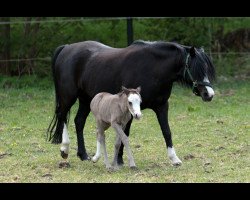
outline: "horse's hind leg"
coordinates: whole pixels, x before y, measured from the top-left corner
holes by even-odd
[[[88,160],[90,159],[86,151],[85,146],[83,134],[83,130],[86,122],[86,120],[90,112],[89,102],[88,101],[84,101],[80,99],[79,100],[79,106],[77,114],[74,120],[76,129],[77,139],[78,147],[77,156],[82,160]]]
[[[66,159],[68,158],[69,150],[70,141],[69,138],[66,124],[64,122],[63,132],[62,139],[62,143],[60,149],[62,158]]]
[[[62,141],[60,149],[62,158],[67,159],[69,152],[69,148],[70,142],[67,127],[67,116],[69,111],[71,107],[75,102],[76,101],[76,97],[75,96],[75,100],[69,101],[67,105],[62,104],[62,108],[64,109],[61,109],[60,116],[58,120],[58,127],[59,125],[61,130],[62,128]]]

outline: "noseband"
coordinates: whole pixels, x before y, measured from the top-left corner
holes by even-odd
[[[188,64],[188,60],[190,56],[190,54],[188,53],[186,58],[184,72],[183,76],[185,80],[186,73],[188,74],[189,78],[192,82],[193,83],[192,88],[193,93],[198,96],[199,96],[199,92],[198,87],[199,85],[204,86],[208,86],[212,88],[212,85],[208,82],[200,81],[202,82],[193,79],[193,77],[190,71],[190,66]]]

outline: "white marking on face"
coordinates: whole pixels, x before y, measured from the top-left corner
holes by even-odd
[[[60,150],[64,152],[66,154],[70,153],[69,152],[69,146],[70,142],[68,133],[66,124],[64,124],[62,139],[62,142]]]
[[[96,153],[94,157],[92,159],[93,162],[97,162],[101,156],[101,144],[97,139],[97,148]]]
[[[139,95],[137,94],[130,94],[128,97],[129,105],[130,103],[129,110],[133,116],[134,117],[138,118],[137,119],[141,118],[142,115],[140,107],[141,99]],[[130,107],[131,105],[132,109]]]
[[[205,86],[207,90],[207,92],[209,97],[213,97],[215,93],[214,92],[214,91],[211,87],[207,86]],[[207,77],[206,77],[202,80],[205,82],[206,82],[210,83]]]
[[[179,165],[183,162],[177,157],[174,147],[170,148],[169,146],[168,149],[168,153],[169,159],[170,159],[172,164],[175,165]]]

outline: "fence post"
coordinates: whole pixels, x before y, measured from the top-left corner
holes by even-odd
[[[133,41],[133,24],[132,17],[128,17],[127,20],[127,41],[128,47]]]

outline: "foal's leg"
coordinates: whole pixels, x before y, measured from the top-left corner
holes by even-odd
[[[167,147],[168,152],[168,156],[171,161],[172,164],[175,165],[181,165],[182,163],[182,162],[178,157],[176,154],[175,150],[173,146],[171,134],[170,128],[168,122],[168,102],[166,102],[166,104],[159,106],[153,109],[157,116],[158,121],[160,125]]]
[[[92,159],[93,162],[97,162],[101,156],[101,147],[102,145],[104,156],[104,162],[106,166],[107,169],[111,169],[111,166],[109,162],[107,153],[106,149],[105,138],[103,126],[102,127],[101,122],[97,122],[97,148],[96,153],[94,157]]]
[[[124,146],[122,142],[119,150],[118,157],[117,159],[118,165],[122,165],[124,164],[123,159],[123,152]],[[129,137],[130,129],[132,122],[133,118],[131,116],[131,118],[127,124],[124,132],[126,135],[127,136]]]
[[[100,141],[101,145],[103,148],[104,158],[104,162],[106,166],[107,169],[110,170],[113,168],[111,166],[108,159],[108,155],[106,149],[105,139],[104,130],[102,134],[100,134]]]
[[[77,156],[82,160],[88,160],[90,159],[86,151],[84,142],[83,131],[87,117],[88,117],[90,111],[89,102],[87,101],[83,101],[83,100],[79,98],[79,106],[77,114],[74,120],[76,129],[77,139],[78,147]]]
[[[112,165],[116,170],[118,167],[118,162],[117,162],[119,150],[121,145],[121,140],[120,136],[116,133],[116,139],[115,143],[114,158],[112,164]]]
[[[95,155],[92,157],[92,161],[95,162],[97,162],[101,156],[101,143],[100,138],[101,138],[100,134],[101,134],[97,125],[97,147]]]
[[[126,149],[128,157],[129,165],[130,168],[136,168],[135,161],[134,163],[134,158],[133,158],[131,150],[129,146],[129,141],[128,136],[126,136],[121,127],[121,126],[116,123],[112,123],[111,127],[112,126],[115,130],[116,132],[120,137],[120,138]]]

